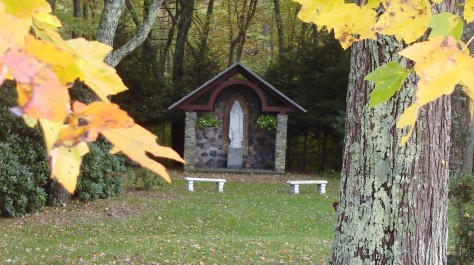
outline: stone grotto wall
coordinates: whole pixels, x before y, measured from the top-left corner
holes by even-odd
[[[245,102],[248,113],[247,120],[244,119],[244,128],[248,128],[248,134],[244,139],[244,147],[243,168],[248,169],[266,169],[271,170],[275,169],[275,130],[268,131],[260,128],[256,128],[256,120],[260,113],[260,104],[257,95],[250,89],[241,85],[236,85],[227,88],[216,98],[215,112],[211,114],[219,120],[217,128],[203,128],[197,127],[196,130],[194,165],[195,168],[227,168],[227,147],[229,143],[228,136],[228,117],[225,112],[229,110],[228,104],[233,103],[233,100],[238,99]],[[197,117],[205,115],[209,112],[198,112]]]

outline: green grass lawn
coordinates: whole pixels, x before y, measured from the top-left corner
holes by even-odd
[[[300,186],[300,195],[291,195],[287,184],[280,182],[227,181],[223,194],[215,193],[215,185],[211,183],[195,183],[195,192],[187,192],[184,180],[179,180],[156,188],[150,192],[130,190],[116,198],[85,203],[74,202],[65,207],[47,208],[42,212],[17,219],[0,219],[0,264],[142,264],[249,264],[262,263],[325,264],[329,253],[335,214],[331,204],[337,200],[338,178],[324,178],[330,181],[326,194],[317,194],[315,186]]]

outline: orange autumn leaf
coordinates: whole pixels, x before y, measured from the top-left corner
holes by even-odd
[[[157,157],[168,158],[182,163],[186,163],[172,148],[160,146],[156,141],[157,137],[139,125],[136,124],[130,128],[110,129],[102,132],[102,134],[108,141],[114,145],[112,153],[121,152],[142,166],[158,174],[167,181],[170,182],[170,177],[164,166],[147,156],[147,152]]]
[[[99,133],[105,130],[113,128],[127,128],[133,126],[134,123],[132,118],[124,111],[120,109],[118,105],[106,102],[94,102],[88,105],[87,105],[77,101],[73,105],[73,114],[69,116],[68,121],[69,125],[60,132],[56,141],[56,146],[63,145],[72,146],[82,141],[89,142],[95,141]]]
[[[20,106],[24,113],[36,119],[43,118],[53,121],[64,121],[69,112],[69,96],[68,89],[62,85],[60,83],[56,75],[48,68],[42,68],[36,77],[35,76],[31,91],[29,91],[30,99],[22,106]]]

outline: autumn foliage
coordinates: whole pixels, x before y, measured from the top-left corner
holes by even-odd
[[[368,39],[375,40],[379,34],[394,36],[398,40],[405,43],[409,46],[398,53],[414,62],[414,69],[407,69],[396,62],[391,62],[374,70],[364,79],[375,83],[375,87],[371,94],[369,107],[373,107],[380,103],[388,100],[400,89],[405,80],[411,73],[415,73],[418,78],[415,103],[406,109],[397,124],[398,128],[410,128],[409,133],[400,139],[403,145],[407,142],[413,130],[420,108],[442,96],[452,94],[456,85],[463,85],[463,90],[474,100],[474,59],[470,56],[466,44],[460,40],[463,30],[463,18],[466,23],[474,21],[474,0],[465,0],[463,17],[448,12],[433,15],[432,9],[435,5],[440,4],[443,0],[366,0],[361,6],[341,0],[294,0],[303,6],[298,17],[305,22],[312,22],[321,28],[325,27],[333,32],[343,48],[348,48],[352,43]]]
[[[60,21],[52,14],[50,6],[46,0],[19,1],[15,0],[0,0],[0,84],[7,80],[14,80],[18,94],[17,107],[12,108],[12,112],[23,117],[29,126],[41,125],[47,147],[52,178],[62,184],[69,192],[73,192],[76,186],[82,158],[88,151],[87,142],[95,141],[100,133],[114,146],[112,153],[121,152],[170,182],[169,175],[163,166],[150,158],[148,154],[172,159],[184,163],[183,159],[170,148],[159,146],[156,142],[157,137],[135,123],[127,113],[109,101],[109,97],[127,89],[113,68],[104,63],[105,56],[111,51],[110,47],[99,42],[82,39],[63,40],[57,30],[61,25]],[[69,89],[77,79],[85,83],[102,101],[92,103],[88,105],[80,102],[70,102]]]

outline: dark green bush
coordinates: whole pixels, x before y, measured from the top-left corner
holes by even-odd
[[[129,182],[130,185],[139,190],[147,190],[145,191],[151,190],[155,187],[162,186],[164,185],[164,182],[162,178],[149,170],[145,168],[141,168],[134,170],[130,170],[128,174]]]
[[[124,163],[126,158],[119,154],[113,155],[108,153],[111,148],[111,146],[102,140],[98,140],[98,141],[89,145],[90,151],[83,159],[83,161],[76,191],[76,195],[82,200],[93,200],[101,198],[106,198],[115,196],[123,191],[123,175],[126,170]]]
[[[474,185],[474,176],[469,175],[459,177],[452,181],[450,191],[450,199],[456,210],[456,223],[454,227],[454,235],[455,253],[449,256],[449,264],[474,264],[474,212],[472,212],[474,200],[473,201]]]
[[[0,214],[3,216],[16,217],[39,210],[44,206],[47,198],[45,187],[49,172],[46,157],[46,152],[43,139],[38,128],[30,128],[24,124],[22,119],[14,116],[5,105],[0,105],[0,119],[2,123],[0,130]]]

